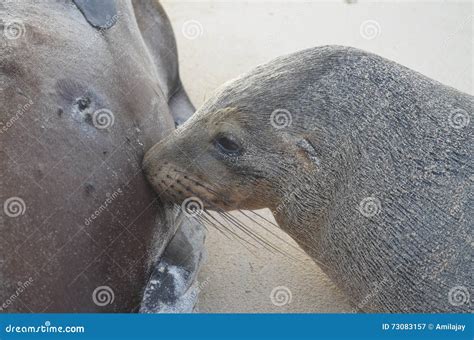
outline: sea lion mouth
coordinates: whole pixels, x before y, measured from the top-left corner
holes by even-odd
[[[233,205],[228,200],[223,198],[218,191],[214,189],[206,181],[180,170],[168,163],[164,163],[164,165],[151,172],[150,167],[145,165],[144,169],[146,176],[159,196],[162,200],[180,205],[190,200],[198,202],[202,209],[215,210],[223,209],[226,210]]]

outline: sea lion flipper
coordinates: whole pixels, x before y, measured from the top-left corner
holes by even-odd
[[[172,312],[189,313],[194,311],[200,289],[196,282],[198,273],[204,258],[204,251],[205,231],[203,225],[193,219],[183,218],[179,224],[177,231],[157,263],[155,264],[144,292],[143,299],[140,306],[140,313],[167,313]]]
[[[72,0],[76,5],[84,16],[87,21],[94,27],[98,29],[109,29],[116,23],[117,19],[117,12],[116,5],[114,0]]]

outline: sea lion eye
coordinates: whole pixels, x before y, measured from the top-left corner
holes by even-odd
[[[242,148],[238,143],[227,137],[221,136],[214,139],[214,145],[222,152],[228,155],[235,155],[239,154]]]

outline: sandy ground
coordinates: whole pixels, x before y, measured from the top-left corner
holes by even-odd
[[[471,2],[389,2],[377,3],[361,1],[352,4],[343,1],[281,2],[244,1],[224,2],[194,1],[173,1],[162,2],[171,20],[177,37],[182,80],[194,104],[198,106],[220,85],[246,71],[275,57],[313,46],[331,44],[348,45],[371,51],[398,62],[446,84],[473,94],[472,41],[473,9]],[[276,228],[271,227],[285,242],[272,235],[250,220],[244,223],[298,259],[294,260],[279,254],[275,254],[261,247],[247,249],[245,245],[234,239],[230,240],[213,229],[209,230],[207,242],[208,258],[200,274],[201,290],[199,308],[200,312],[350,312],[352,308],[344,297],[314,263],[298,249],[288,237]],[[279,292],[273,302],[270,296],[273,290]],[[270,211],[262,211],[267,218],[272,218]]]

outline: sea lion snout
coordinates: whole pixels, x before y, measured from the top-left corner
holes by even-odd
[[[173,167],[167,160],[165,145],[162,143],[158,143],[151,148],[145,155],[142,165],[143,171],[147,179],[154,189],[159,195],[164,194],[170,184],[171,176],[171,170]]]
[[[189,121],[163,141],[152,147],[146,154],[143,161],[143,170],[146,177],[161,200],[181,205],[188,198],[198,198],[204,208],[217,211],[222,210],[226,211],[250,207],[249,203],[255,195],[249,189],[253,187],[250,169],[246,168],[240,169],[240,165],[245,165],[248,161],[242,139],[238,134],[236,128],[227,123],[227,128],[223,128],[206,119],[194,119],[194,121]]]
[[[199,175],[194,173],[190,166],[189,161],[183,163],[179,157],[179,149],[174,142],[172,143],[168,140],[168,144],[160,143],[151,148],[145,155],[142,167],[145,175],[154,190],[159,196],[161,200],[181,205],[186,199],[195,198],[202,202],[203,207],[212,209],[215,205],[219,201],[213,191]]]

